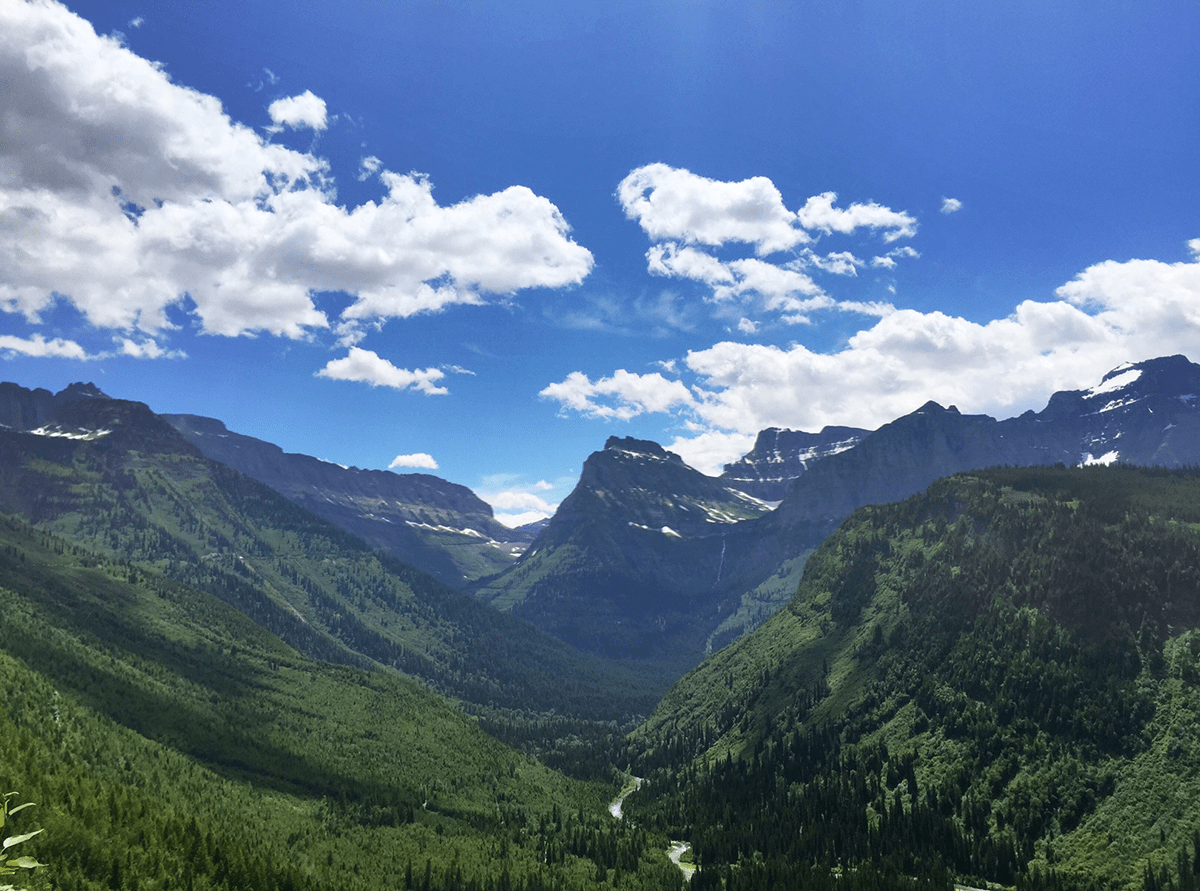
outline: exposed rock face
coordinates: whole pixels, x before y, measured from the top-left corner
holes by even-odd
[[[455,587],[463,587],[467,580],[500,571],[522,552],[529,539],[495,521],[492,509],[468,488],[427,474],[346,468],[305,455],[286,453],[274,444],[229,431],[221,421],[190,415],[166,415],[162,416],[208,457],[235,469],[275,489],[290,500],[377,547]]]
[[[699,653],[712,616],[729,612],[729,589],[723,556],[725,536],[745,520],[765,515],[770,506],[690,467],[654,442],[614,437],[585,461],[580,481],[527,552],[512,569],[478,589],[478,595],[502,608],[510,608],[566,641],[594,652],[622,657],[667,658],[684,653]]]
[[[54,420],[57,409],[65,403],[83,399],[109,399],[94,384],[74,383],[56,394],[41,388],[30,390],[10,382],[2,382],[0,386],[0,426],[20,431],[27,431],[39,428]]]
[[[857,427],[825,427],[816,434],[770,427],[758,434],[754,448],[735,463],[726,464],[721,479],[728,485],[767,501],[781,501],[791,481],[802,475],[812,463],[850,449],[871,432]]]
[[[779,430],[763,430],[754,449],[717,479],[703,476],[654,443],[613,438],[586,462],[580,482],[522,561],[481,589],[480,594],[500,607],[511,608],[571,643],[609,655],[649,655],[695,647],[737,607],[741,596],[769,578],[782,564],[816,547],[854,508],[907,498],[948,474],[998,465],[1077,465],[1099,462],[1173,466],[1200,464],[1200,367],[1178,355],[1120,367],[1091,389],[1056,393],[1043,411],[1001,421],[982,415],[966,415],[933,402],[872,432],[830,427],[818,434]],[[712,525],[732,487],[782,497],[775,511]]]

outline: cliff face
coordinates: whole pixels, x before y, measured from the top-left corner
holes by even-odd
[[[620,657],[674,658],[682,654],[699,654],[713,617],[726,614],[736,602],[725,569],[725,539],[740,523],[767,514],[770,506],[690,467],[654,442],[613,437],[585,462],[579,483],[515,567],[477,589],[479,597],[528,619],[566,641],[593,652]]]
[[[799,477],[815,462],[853,448],[871,432],[857,427],[825,427],[818,434],[769,427],[758,434],[754,448],[735,463],[726,464],[720,479],[728,485],[767,501],[781,501],[791,481]]]
[[[495,520],[491,507],[467,488],[427,474],[399,474],[388,471],[347,468],[304,455],[287,453],[274,444],[229,431],[221,421],[190,415],[165,415],[166,419],[211,460],[219,461],[275,489],[290,500],[385,551],[459,589],[469,580],[500,571],[522,552],[528,539]]]

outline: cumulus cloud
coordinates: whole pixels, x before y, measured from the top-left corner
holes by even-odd
[[[438,464],[432,456],[426,453],[415,453],[406,455],[397,455],[388,466],[389,470],[400,468],[413,468],[433,470],[438,470]]]
[[[959,199],[947,197],[943,197],[940,209],[940,213],[947,215],[957,212],[962,208],[963,204]]]
[[[293,129],[308,128],[317,131],[321,131],[327,128],[327,110],[325,101],[308,90],[302,94],[273,101],[268,108],[268,114],[277,127],[288,127]]]
[[[332,324],[313,296],[319,292],[345,292],[354,298],[340,322],[351,327],[511,294],[519,289],[577,285],[591,270],[592,255],[569,238],[566,220],[551,202],[520,185],[444,207],[434,200],[427,176],[389,172],[368,159],[362,169],[376,171],[387,192],[380,200],[349,207],[338,205],[326,160],[273,144],[225,114],[218,99],[173,83],[163,71],[55,2],[6,2],[0,8],[0,193],[0,311],[21,314],[33,324],[60,297],[74,305],[94,327],[156,335],[174,329],[190,313],[205,333],[232,336],[262,332],[298,339]],[[324,102],[309,92],[271,105],[275,126],[324,126]]]
[[[655,163],[635,169],[618,184],[617,196],[627,216],[638,223],[652,239],[717,246],[730,242],[753,244],[760,255],[786,250],[809,240],[808,234],[796,224],[796,215],[785,207],[780,192],[768,178],[759,176],[738,182],[717,181],[660,163]]]
[[[559,402],[563,409],[570,409],[592,417],[626,420],[648,412],[665,412],[677,407],[690,406],[694,401],[692,394],[681,382],[667,379],[658,372],[642,375],[620,369],[611,376],[593,381],[582,372],[572,372],[563,381],[549,385],[540,392],[541,397]]]
[[[898,212],[873,202],[862,204],[855,203],[844,209],[833,207],[838,195],[834,192],[826,192],[809,199],[796,215],[797,222],[807,229],[830,233],[849,234],[860,228],[880,230],[885,241],[891,242],[903,237],[911,237],[916,234],[917,220],[906,212]]]
[[[58,338],[48,341],[41,335],[35,335],[29,338],[24,338],[8,335],[0,335],[0,354],[16,354],[34,357],[47,357],[77,359],[85,359],[89,358],[85,350],[76,342]]]
[[[874,203],[855,203],[841,209],[833,206],[838,196],[832,191],[809,198],[797,212],[789,210],[771,179],[760,176],[737,182],[718,181],[660,163],[634,169],[618,186],[617,197],[627,216],[638,223],[653,242],[646,255],[650,274],[696,281],[710,289],[714,303],[739,302],[747,319],[756,313],[774,313],[786,324],[809,324],[811,310],[855,307],[831,299],[806,269],[837,275],[854,275],[867,264],[848,249],[820,254],[808,246],[825,235],[850,235],[862,229],[880,235],[886,243],[916,235],[917,221],[912,215]],[[727,255],[731,244],[753,246],[753,256],[734,258],[717,256],[712,249],[723,248]],[[894,251],[873,265],[894,267]],[[771,256],[787,251],[793,255],[782,260]]]
[[[1194,257],[1174,264],[1155,260],[1107,261],[1089,267],[1056,291],[1057,300],[1021,302],[1008,316],[982,324],[941,312],[923,312],[878,305],[878,321],[850,337],[845,348],[835,353],[818,353],[798,344],[787,347],[728,341],[688,353],[685,362],[690,399],[681,395],[657,410],[682,416],[696,433],[676,440],[670,447],[699,469],[713,473],[745,451],[745,438],[769,426],[814,431],[832,423],[873,428],[914,410],[929,399],[970,412],[1006,417],[1029,408],[1040,409],[1053,391],[1091,386],[1118,364],[1176,353],[1194,355],[1200,342],[1200,238],[1188,243]],[[564,408],[596,416],[595,399],[586,377],[570,375],[574,399],[561,399]]]
[[[400,390],[413,389],[429,395],[446,395],[449,390],[436,384],[446,375],[436,367],[420,370],[401,369],[372,351],[353,346],[346,357],[330,361],[316,376],[337,380],[367,383],[373,387],[382,386]]]
[[[556,511],[558,504],[546,500],[543,493],[552,491],[555,487],[543,479],[530,486],[516,486],[492,491],[488,490],[477,491],[478,496],[494,508],[496,519],[510,528],[514,528],[548,518]]]

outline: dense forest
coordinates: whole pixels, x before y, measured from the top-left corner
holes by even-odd
[[[682,880],[658,834],[612,819],[604,810],[612,784],[573,781],[487,736],[465,713],[425,686],[393,672],[308,659],[214,597],[10,519],[0,521],[0,639],[0,692],[6,705],[0,721],[0,784],[36,805],[13,818],[14,831],[35,827],[45,831],[28,844],[42,863],[29,888],[305,888],[524,889],[592,887],[603,878],[608,885],[628,889],[672,887]]]
[[[1090,469],[994,470],[949,479],[908,502],[860,510],[812,556],[794,601],[762,628],[713,658],[677,686],[634,739],[630,758],[648,780],[625,807],[642,824],[691,841],[700,866],[693,888],[823,887],[821,876],[882,888],[913,879],[942,888],[953,878],[1027,888],[1195,888],[1200,866],[1200,476],[1183,473]]]

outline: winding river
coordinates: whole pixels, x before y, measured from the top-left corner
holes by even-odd
[[[680,862],[683,855],[690,850],[690,844],[682,841],[671,840],[671,846],[667,852],[669,858],[681,871],[685,879],[689,882],[697,869],[693,864]],[[609,806],[609,812],[616,820],[624,820],[623,803],[626,797],[641,787],[644,778],[636,777],[631,777],[631,783],[624,788],[621,793]]]

